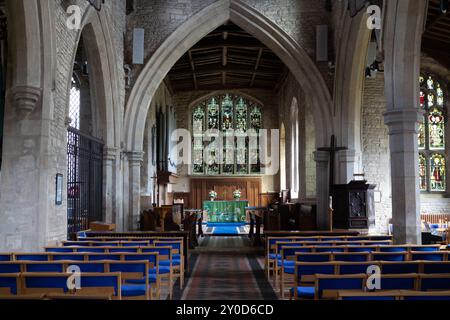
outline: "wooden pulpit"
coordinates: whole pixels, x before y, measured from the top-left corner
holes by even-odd
[[[342,185],[334,185],[332,189],[333,203],[333,227],[339,229],[368,229],[375,226],[374,190],[376,185],[367,184],[367,181],[352,181],[348,184]]]

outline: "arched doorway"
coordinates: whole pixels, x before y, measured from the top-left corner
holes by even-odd
[[[103,153],[104,143],[100,136],[99,121],[95,121],[98,110],[94,101],[95,94],[92,90],[91,84],[95,79],[91,71],[91,60],[87,51],[86,42],[82,33],[79,41],[75,59],[69,97],[67,143],[67,235],[69,239],[75,239],[77,232],[89,229],[89,223],[96,221],[103,221],[102,209],[103,205]]]

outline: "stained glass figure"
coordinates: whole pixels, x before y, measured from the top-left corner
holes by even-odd
[[[424,109],[425,107],[425,95],[423,91],[420,91],[420,105],[421,109]]]
[[[427,82],[427,88],[430,90],[434,90],[434,81],[431,76],[429,76]]]
[[[419,124],[419,130],[418,141],[418,145],[419,149],[424,149],[425,147],[426,138],[425,131],[425,121],[423,121],[423,122]]]
[[[246,132],[247,128],[248,128],[247,113],[247,105],[245,101],[242,97],[241,97],[237,99],[236,108],[235,107],[236,113],[236,130],[239,132]]]
[[[427,164],[426,157],[422,154],[420,154],[419,157],[419,172],[420,186],[420,190],[423,191],[427,191],[427,173],[426,175],[427,169]]]
[[[444,117],[442,113],[439,109],[435,108],[429,112],[428,120],[429,126],[429,147],[434,150],[439,149],[445,149],[445,139],[444,141],[445,134],[444,121]]]
[[[446,190],[445,173],[446,175],[445,162],[445,157],[441,154],[432,154],[430,161],[430,178],[431,182],[430,185],[431,191],[436,191],[441,192]]]
[[[444,96],[443,91],[439,84],[437,84],[437,91],[436,89],[437,97],[437,105],[441,107],[445,106],[444,105]]]
[[[250,116],[251,126],[252,129],[258,130],[262,128],[262,117],[261,110],[258,106],[254,105],[251,110]]]
[[[226,94],[223,99],[221,105],[222,103],[222,130],[229,130],[233,129],[233,102],[231,96],[228,94]]]
[[[200,133],[200,134],[203,133],[204,129],[204,122],[205,114],[203,106],[198,106],[198,107],[194,109],[193,116],[193,132],[197,134]]]
[[[207,118],[208,124],[208,129],[219,129],[219,103],[218,105],[217,100],[214,96],[208,104],[208,120]]]
[[[430,108],[434,106],[435,102],[435,95],[433,93],[429,93],[427,97],[428,104],[428,108]]]

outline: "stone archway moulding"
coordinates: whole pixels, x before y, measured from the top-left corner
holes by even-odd
[[[114,47],[109,26],[110,22],[104,11],[98,13],[93,7],[89,6],[83,16],[81,23],[81,27],[76,36],[76,44],[75,48],[78,48],[81,37],[84,36],[87,43],[86,47],[88,56],[91,61],[92,74],[95,80],[91,83],[93,92],[96,97],[95,101],[97,110],[100,117],[96,124],[101,127],[102,137],[105,143],[109,147],[120,145],[120,131],[119,124],[121,118],[119,114],[120,106],[120,99],[118,96],[119,89],[117,85],[119,82],[119,77],[117,73],[117,63],[115,59]],[[66,92],[70,92],[72,71],[66,80]],[[72,53],[71,64],[73,67],[76,54],[76,49]],[[66,102],[66,109],[68,113],[70,100],[68,95]]]
[[[331,115],[331,95],[327,86],[317,67],[301,46],[279,27],[258,11],[238,0],[221,0],[207,7],[192,17],[167,38],[149,60],[138,78],[129,98],[126,109],[124,126],[125,146],[129,151],[142,151],[146,116],[153,96],[166,75],[183,54],[197,42],[209,33],[224,23],[230,20],[257,38],[275,53],[287,66],[305,92],[322,92],[318,95],[309,95],[308,102],[315,114],[315,125],[324,129],[315,131],[317,135],[316,140],[318,145],[327,145],[328,136],[333,132],[333,123]]]

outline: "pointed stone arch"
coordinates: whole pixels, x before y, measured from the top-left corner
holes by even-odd
[[[169,36],[153,55],[147,63],[136,82],[129,97],[126,109],[124,127],[125,143],[127,150],[141,151],[146,117],[151,100],[158,87],[172,67],[185,52],[197,42],[209,33],[224,23],[230,20],[257,38],[275,53],[284,62],[301,86],[307,92],[321,92],[321,95],[308,95],[307,99],[312,108],[316,113],[316,125],[324,130],[318,130],[317,145],[325,145],[329,135],[333,130],[333,124],[331,118],[331,95],[327,86],[317,67],[302,47],[283,30],[258,11],[238,0],[221,0],[207,7],[195,15],[177,29],[174,33]]]
[[[142,160],[143,141],[145,129],[145,120],[153,96],[165,77],[173,66],[187,50],[209,33],[230,20],[262,42],[278,56],[289,69],[303,90],[308,93],[305,98],[306,103],[314,110],[314,125],[322,130],[316,130],[316,146],[324,146],[334,129],[332,118],[332,100],[330,92],[323,77],[315,64],[303,48],[282,29],[261,13],[240,0],[220,0],[200,11],[183,24],[163,42],[147,63],[138,78],[130,94],[126,108],[124,124],[124,143],[126,150],[128,163],[125,167],[124,174],[124,181],[128,181],[128,190],[124,195],[124,211],[123,215],[124,229],[136,229],[140,207],[140,164]],[[321,94],[312,94],[317,92]]]
[[[94,114],[94,124],[96,136],[104,141],[103,197],[103,208],[104,218],[106,222],[121,224],[117,217],[120,212],[122,195],[123,190],[120,189],[122,178],[120,174],[119,152],[121,143],[123,114],[122,107],[123,102],[120,96],[119,84],[121,80],[118,67],[120,64],[114,51],[113,37],[110,18],[104,9],[99,12],[89,5],[83,16],[80,29],[77,33],[75,45],[70,62],[73,69],[76,53],[81,37],[85,43],[86,52],[89,63],[90,73],[92,77],[90,84]],[[70,92],[72,71],[66,79],[66,93]],[[66,99],[66,112],[68,115],[70,99],[69,93]]]

